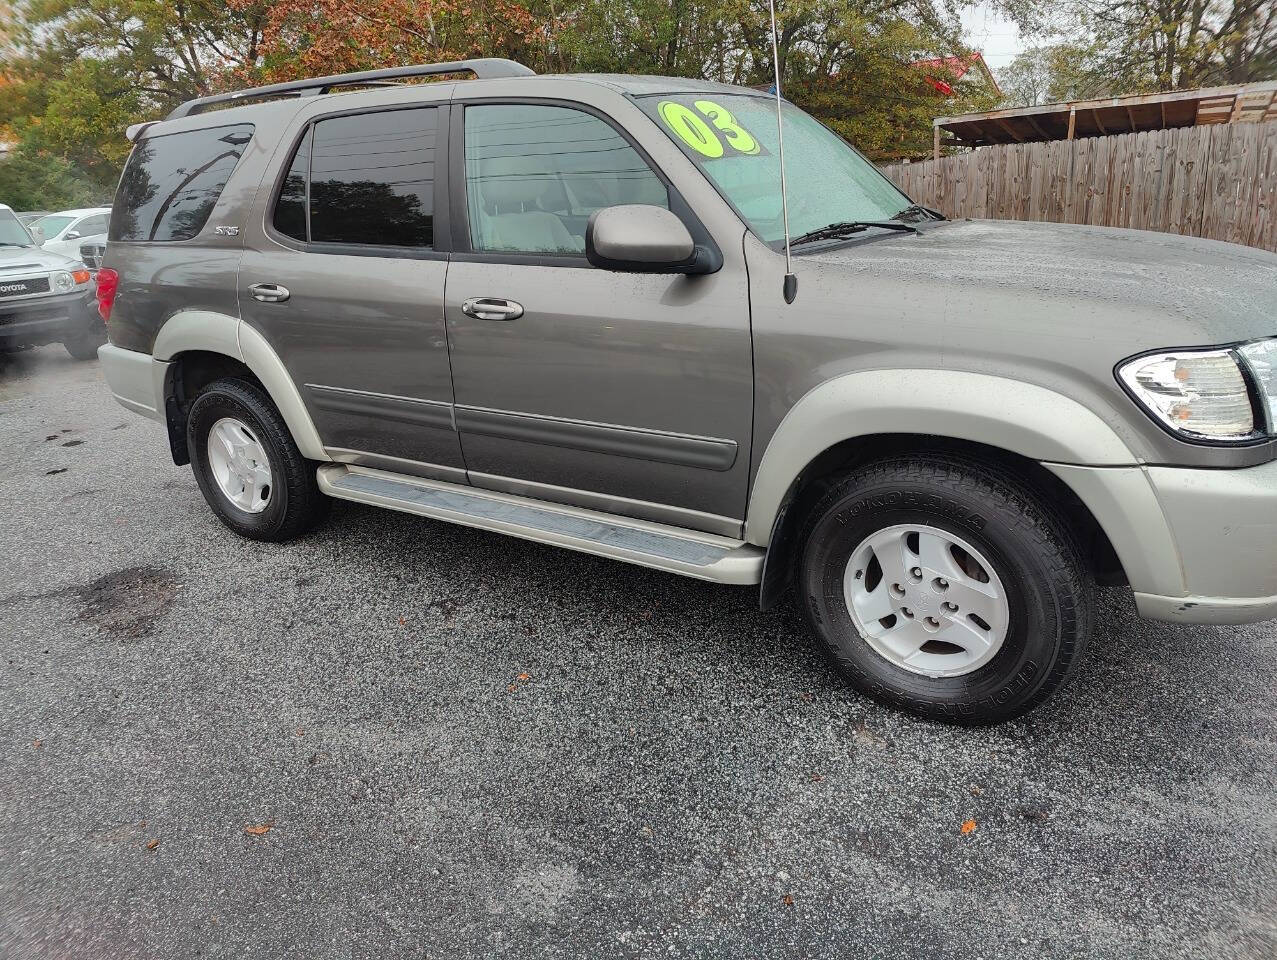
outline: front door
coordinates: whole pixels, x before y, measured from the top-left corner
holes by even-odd
[[[264,334],[293,377],[330,455],[335,459],[464,482],[460,447],[451,419],[451,385],[444,328],[443,299],[448,254],[435,250],[435,146],[443,124],[439,107],[418,106],[329,115],[315,111],[289,141],[295,145],[287,175],[274,191],[264,233],[248,245],[240,269],[241,317]],[[340,98],[324,98],[333,112]]]
[[[585,225],[593,210],[621,203],[671,205],[671,189],[633,145],[606,119],[578,107],[521,103],[482,103],[464,107],[465,202],[454,204],[457,246],[448,272],[446,305],[458,428],[471,483],[722,533],[736,533],[745,511],[752,412],[752,370],[747,285],[739,236],[723,248],[724,268],[705,276],[610,272],[590,266],[584,256]]]

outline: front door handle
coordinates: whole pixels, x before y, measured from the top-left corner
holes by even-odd
[[[521,317],[524,313],[524,308],[516,302],[510,300],[497,298],[473,298],[465,301],[462,306],[462,312],[466,315],[477,319],[509,321]]]
[[[282,286],[271,283],[256,283],[249,286],[249,291],[255,300],[268,303],[278,303],[287,301],[290,296],[289,290]]]

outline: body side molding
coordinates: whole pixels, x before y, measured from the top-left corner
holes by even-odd
[[[778,510],[796,477],[815,457],[839,442],[873,434],[913,434],[964,440],[995,446],[1037,461],[1112,466],[1137,465],[1137,459],[1109,424],[1076,400],[1034,384],[984,374],[932,369],[862,371],[834,378],[810,390],[790,409],[766,446],[752,486],[745,531],[746,542],[767,546]]]
[[[733,440],[673,433],[637,427],[593,422],[457,404],[454,409],[458,432],[564,447],[572,449],[723,472],[731,469],[737,458],[737,443]]]

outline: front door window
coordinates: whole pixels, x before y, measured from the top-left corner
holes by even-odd
[[[648,204],[669,208],[668,190],[635,149],[610,124],[583,110],[550,106],[501,104],[466,107],[465,119],[465,168],[471,244],[474,250],[584,255],[586,223],[594,210],[620,204]]]

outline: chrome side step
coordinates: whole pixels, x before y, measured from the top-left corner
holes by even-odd
[[[765,550],[739,540],[591,510],[482,489],[343,464],[326,464],[318,469],[319,489],[331,496],[505,534],[702,579],[729,584],[758,584],[761,580]]]

